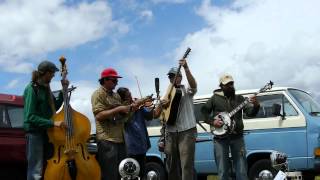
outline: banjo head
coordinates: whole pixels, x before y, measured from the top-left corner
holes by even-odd
[[[227,133],[228,129],[231,124],[231,120],[228,114],[229,113],[223,112],[219,113],[217,116],[216,115],[214,119],[219,118],[225,123],[219,128],[215,128],[217,127],[212,126],[212,129],[211,129],[214,135],[225,135],[223,134]]]

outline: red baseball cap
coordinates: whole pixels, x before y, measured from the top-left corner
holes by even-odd
[[[119,76],[116,70],[112,68],[108,68],[104,69],[101,73],[101,79],[103,78],[112,77],[117,78],[121,78],[123,77]]]

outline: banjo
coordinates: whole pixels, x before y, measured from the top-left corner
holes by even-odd
[[[219,136],[224,135],[233,131],[235,127],[235,121],[231,119],[236,113],[242,109],[250,102],[248,97],[246,97],[245,100],[230,112],[221,112],[213,118],[216,119],[220,119],[223,121],[223,125],[219,128],[212,126],[211,125],[211,130],[214,135],[218,135]],[[266,84],[263,88],[262,88],[257,92],[253,94],[255,95],[264,92],[272,88],[272,87],[274,83],[271,80],[270,82]]]

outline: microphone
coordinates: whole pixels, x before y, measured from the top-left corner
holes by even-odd
[[[159,96],[159,78],[155,78],[155,88],[157,95],[158,98]]]

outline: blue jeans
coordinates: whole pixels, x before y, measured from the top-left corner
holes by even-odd
[[[236,172],[236,179],[239,180],[248,180],[247,171],[246,151],[245,146],[244,139],[241,135],[240,137],[229,137],[222,139],[214,139],[214,149],[215,161],[217,166],[219,179],[222,180],[229,180],[230,178],[231,166],[229,158],[229,147],[230,147],[232,158],[234,168]]]
[[[27,180],[40,180],[42,177],[43,170],[44,152],[44,135],[39,133],[27,133],[26,138],[27,138],[27,142],[26,151],[28,167],[27,172]]]

